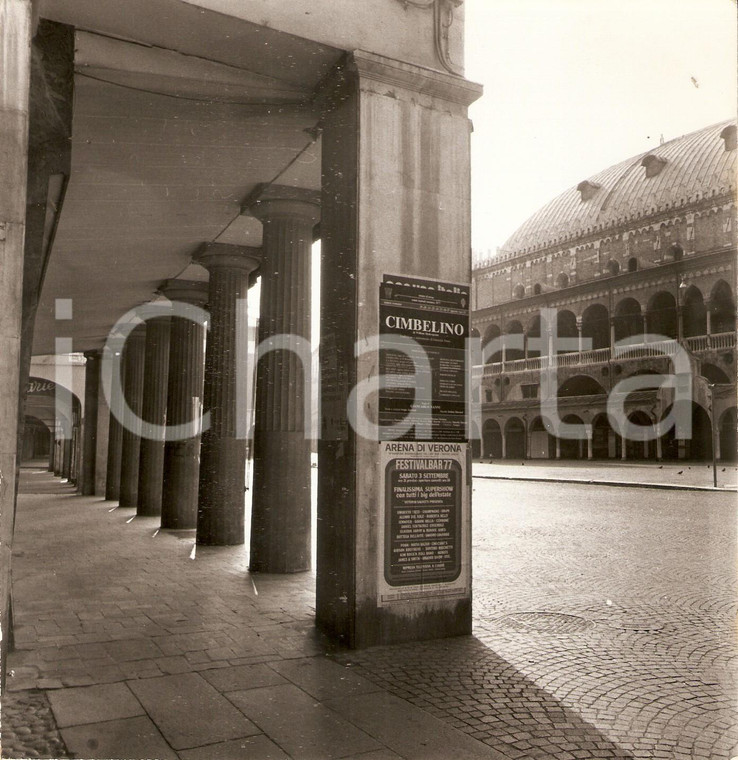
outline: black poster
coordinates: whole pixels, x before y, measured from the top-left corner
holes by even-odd
[[[385,275],[380,286],[380,374],[384,376],[402,376],[379,391],[380,440],[407,440],[466,441],[466,340],[469,335],[469,286],[401,276]],[[391,432],[390,426],[399,426],[412,412],[414,421],[413,428],[399,436]],[[412,344],[402,340],[412,338]]]

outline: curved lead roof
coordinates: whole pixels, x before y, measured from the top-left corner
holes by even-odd
[[[736,175],[735,120],[728,120],[674,139],[646,152],[608,168],[558,196],[530,217],[502,246],[505,253],[513,256],[537,250],[578,237],[593,231],[619,225],[628,220],[651,216],[667,209],[693,204],[708,196],[735,193]]]

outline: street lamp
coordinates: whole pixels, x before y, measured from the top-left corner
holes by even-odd
[[[713,473],[713,487],[717,489],[716,446],[715,415],[714,391],[715,387],[715,383],[709,383],[708,386],[710,390],[710,414],[711,436],[712,465]]]

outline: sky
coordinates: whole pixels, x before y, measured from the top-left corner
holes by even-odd
[[[525,220],[555,196],[597,172],[670,139],[736,115],[736,0],[466,0],[466,77],[484,85],[486,94],[469,109],[474,128],[472,139],[472,244],[476,259],[492,255]]]

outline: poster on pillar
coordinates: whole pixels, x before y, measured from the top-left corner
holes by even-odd
[[[469,487],[467,475],[468,443],[395,441],[381,443],[380,465],[384,476],[380,507],[380,534],[378,606],[414,600],[463,597],[469,593],[470,575],[468,551],[469,532]]]
[[[385,383],[378,396],[379,440],[404,440],[467,441],[466,377],[466,341],[469,334],[470,285],[386,274],[381,282],[379,299],[380,373]]]

